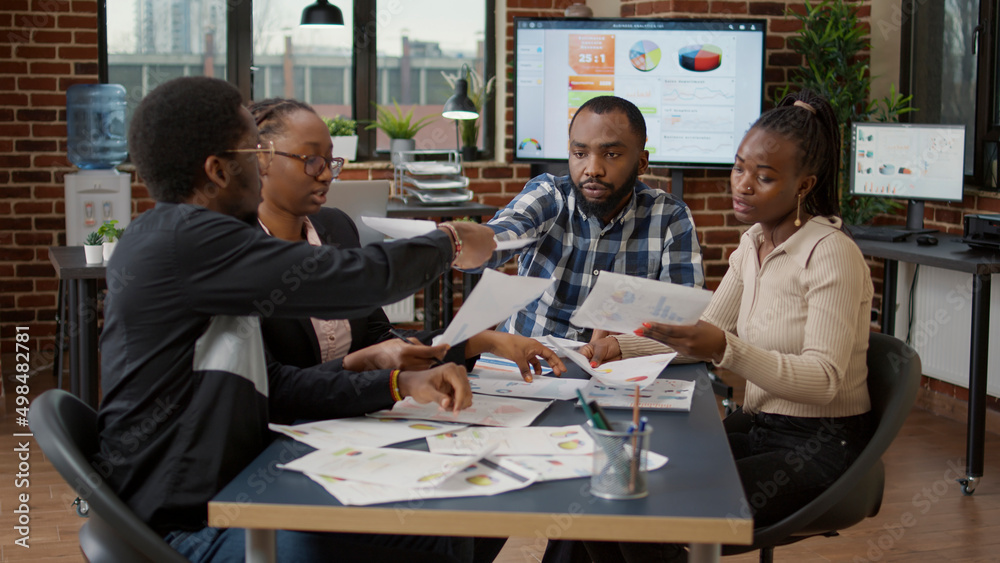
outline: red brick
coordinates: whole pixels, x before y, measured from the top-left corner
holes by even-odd
[[[706,244],[738,244],[740,239],[741,233],[734,229],[713,229],[704,231],[704,240]]]
[[[768,35],[765,42],[767,50],[779,50],[785,48],[785,40],[783,37],[772,35]]]
[[[75,13],[97,13],[97,2],[93,0],[74,0],[72,3],[72,11]]]
[[[35,61],[30,64],[31,74],[67,74],[72,70],[68,63],[45,61]]]
[[[732,210],[732,197],[719,195],[721,196],[710,196],[706,198],[707,209],[712,210]]]
[[[33,92],[31,95],[31,105],[36,108],[45,107],[64,107],[66,103],[66,97],[64,93],[45,93]]]
[[[725,226],[725,216],[718,213],[702,213],[693,215],[695,225],[699,228],[706,227],[721,226]]]
[[[98,55],[96,44],[95,46],[85,46],[81,47],[69,46],[59,46],[59,59],[96,59]]]
[[[64,154],[58,155],[51,155],[43,154],[34,156],[33,166],[38,167],[68,167],[72,165]]]
[[[67,134],[66,123],[34,123],[30,125],[32,135],[36,137],[58,137],[65,138]]]
[[[17,79],[18,89],[21,90],[37,90],[52,91],[56,89],[57,85],[57,79],[53,77],[23,76]]]
[[[497,181],[492,182],[484,181],[470,182],[470,189],[477,194],[496,194],[502,192],[502,184]]]
[[[788,33],[797,32],[802,28],[802,24],[800,20],[793,18],[786,18],[782,19],[770,19],[768,32],[773,33]]]
[[[0,248],[0,261],[6,261],[19,262],[30,261],[34,259],[34,251],[29,248]],[[27,289],[23,289],[20,291],[31,291],[30,282],[28,282]],[[4,286],[3,285],[10,282],[0,282],[0,286]],[[5,322],[9,322],[9,319],[4,318]]]
[[[774,66],[799,66],[802,62],[802,57],[799,53],[791,52],[781,52],[777,53],[772,53],[768,58],[768,64]]]
[[[71,31],[53,30],[36,30],[32,36],[32,41],[37,44],[52,44],[69,43],[73,42],[73,35]]]
[[[36,309],[40,307],[56,307],[56,299],[54,295],[38,295],[30,293],[26,295],[19,295],[17,298],[17,309]],[[48,270],[55,274],[55,272],[50,265]],[[32,331],[32,336],[37,336],[37,332]],[[21,276],[25,275],[19,271],[17,275]]]
[[[26,216],[27,215],[43,215],[52,213],[52,202],[31,202],[20,202],[14,204],[14,214]]]
[[[45,171],[13,171],[11,175],[11,181],[14,183],[50,183],[52,180],[51,172]]]
[[[643,2],[635,5],[635,16],[645,16],[649,15],[653,13],[653,7],[654,7],[652,2]]]
[[[780,16],[785,15],[786,11],[785,4],[777,2],[750,2],[749,9],[749,13],[752,15],[757,15]]]
[[[39,12],[43,12],[53,14],[57,12],[69,12],[71,9],[71,3],[67,0],[32,0],[32,11]]]
[[[58,27],[61,29],[97,29],[97,19],[96,15],[91,16],[73,15],[60,15],[58,18]]]
[[[730,14],[747,14],[747,2],[715,1],[713,1],[711,5],[711,13]]]
[[[706,1],[678,0],[674,0],[673,5],[673,10],[677,12],[684,13],[702,14],[709,12],[709,3]]]
[[[623,4],[620,9],[620,13],[621,17],[630,17],[636,15],[635,4]]]
[[[12,330],[13,328],[12,323],[32,323],[35,319],[35,313],[31,310],[13,309],[4,311],[4,319],[7,331],[6,336],[9,338],[13,336]],[[0,289],[6,290],[7,283],[0,283]],[[22,292],[32,291],[30,287],[30,282],[26,282],[29,287],[27,290],[18,290]],[[20,288],[22,284],[12,284]]]
[[[96,45],[98,40],[98,36],[96,31],[75,31],[73,42],[79,45]]]
[[[96,62],[78,62],[74,64],[74,73],[78,75],[98,75],[98,66]]]
[[[978,196],[976,204],[976,211],[982,211],[1000,213],[1000,199],[983,196]]]
[[[64,217],[36,217],[34,221],[34,230],[39,231],[59,231],[65,229],[65,221]]]
[[[513,178],[513,171],[508,167],[491,167],[489,168],[485,168],[480,172],[483,178]]]
[[[22,139],[16,141],[16,150],[26,152],[53,152],[58,150],[58,143],[53,140]]]
[[[28,71],[28,63],[24,61],[14,61],[6,60],[4,61],[0,61],[0,73],[9,74],[26,74]]]
[[[14,235],[15,244],[19,246],[52,246],[53,233],[25,232],[19,232]]]
[[[30,135],[30,125],[19,123],[0,123],[0,137],[24,137]]]
[[[56,58],[56,54],[57,52],[55,47],[45,46],[46,47],[21,44],[17,46],[16,51],[17,58],[28,59],[38,59],[51,60]]]
[[[722,263],[709,263],[703,264],[704,272],[706,278],[722,278],[728,269],[728,264]]]
[[[45,121],[50,122],[56,120],[58,113],[54,110],[26,109],[21,109],[16,112],[18,122],[19,121]]]
[[[26,168],[30,167],[31,163],[30,155],[11,155],[0,155],[0,167],[15,168]]]

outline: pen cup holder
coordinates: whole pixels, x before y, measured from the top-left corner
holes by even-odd
[[[608,499],[628,499],[641,498],[648,495],[647,478],[647,455],[652,426],[647,424],[643,431],[629,432],[627,423],[613,422],[611,430],[601,430],[588,425],[587,429],[595,441],[590,493],[596,496]]]

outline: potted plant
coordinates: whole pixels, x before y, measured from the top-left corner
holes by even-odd
[[[482,118],[484,105],[492,98],[495,87],[495,76],[485,81],[477,72],[466,67],[462,77],[462,71],[452,75],[442,71],[443,76],[453,90],[455,88],[455,84],[459,79],[464,78],[468,85],[468,97]],[[459,120],[459,132],[462,148],[463,160],[473,160],[478,156],[479,118],[464,120]]]
[[[102,252],[104,261],[109,260],[114,250],[118,239],[123,234],[124,229],[116,227],[118,220],[110,220],[104,222],[95,233],[103,238]]]
[[[412,108],[404,114],[398,103],[393,99],[393,108],[376,104],[376,120],[366,126],[366,130],[379,129],[386,133],[390,139],[390,149],[392,153],[409,150],[414,150],[415,144],[414,137],[418,131],[434,120],[435,116],[429,115],[414,121]]]
[[[103,262],[103,237],[96,231],[89,234],[85,240],[84,245],[85,256],[87,264],[99,264]]]
[[[333,151],[332,156],[344,158],[347,161],[355,161],[357,156],[358,137],[357,132],[357,123],[355,120],[346,118],[337,115],[331,118],[323,116],[320,117],[328,127],[333,145]]]
[[[789,84],[777,92],[776,100],[782,99],[789,91],[807,88],[825,97],[836,112],[843,142],[841,149],[840,194],[841,215],[847,225],[868,223],[878,214],[891,212],[902,207],[900,202],[887,198],[851,196],[849,192],[850,133],[852,122],[859,121],[897,122],[899,115],[916,110],[909,106],[912,96],[901,96],[892,85],[888,96],[876,99],[869,99],[872,78],[869,72],[868,57],[860,54],[871,49],[866,37],[870,32],[858,19],[859,4],[842,0],[825,0],[813,5],[807,2],[801,14],[788,11],[803,24],[799,35],[790,39],[788,44],[802,55],[806,65],[789,72]]]

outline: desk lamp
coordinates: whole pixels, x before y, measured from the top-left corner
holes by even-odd
[[[468,76],[469,70],[468,65],[463,64],[460,73],[460,78],[456,81],[455,88],[455,93],[445,102],[442,113],[443,118],[455,120],[456,136],[456,146],[461,153],[461,139],[458,120],[476,119],[479,115],[478,111],[473,103],[468,96],[468,83],[464,76]]]
[[[328,3],[328,0],[317,0],[315,3],[307,6],[303,9],[300,26],[344,26],[344,21],[342,11],[337,7]]]

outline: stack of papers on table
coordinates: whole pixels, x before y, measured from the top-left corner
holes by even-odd
[[[467,425],[400,419],[377,419],[365,417],[349,418],[318,421],[291,426],[274,424],[268,425],[271,430],[284,434],[317,449],[337,449],[354,444],[362,444],[372,447],[379,447],[421,438],[444,432],[452,432],[465,428]]]
[[[579,366],[587,373],[606,385],[611,386],[615,385],[631,387],[637,385],[641,388],[645,388],[654,382],[659,375],[676,356],[676,352],[671,353],[637,357],[624,360],[603,363],[596,368],[592,368],[588,359],[580,353],[566,349],[556,340],[546,337],[551,345],[560,350],[560,354]]]
[[[491,355],[483,354],[469,374],[469,381],[473,392],[479,394],[540,399],[560,399],[567,400],[575,398],[576,389],[582,389],[588,384],[587,380],[553,377],[542,375],[532,375],[532,383],[524,382],[516,362]],[[551,373],[552,369],[543,365],[543,373]]]
[[[656,381],[640,390],[639,405],[640,409],[672,410],[690,412],[695,388],[695,381],[673,380],[662,379]],[[632,409],[635,401],[635,386],[614,387],[605,385],[592,379],[590,385],[584,389],[583,394],[588,401],[593,400],[603,408],[617,408]]]
[[[472,406],[455,414],[451,411],[442,409],[435,403],[420,404],[409,397],[395,404],[392,409],[377,411],[366,416],[377,418],[404,418],[489,426],[518,427],[527,427],[550,405],[552,401],[537,401],[485,395],[475,395]]]
[[[433,453],[460,455],[469,455],[486,448],[493,448],[493,455],[499,456],[510,455],[559,455],[563,454],[586,455],[593,453],[593,441],[588,433],[578,424],[563,427],[493,428],[470,428],[426,437],[429,449]]]

